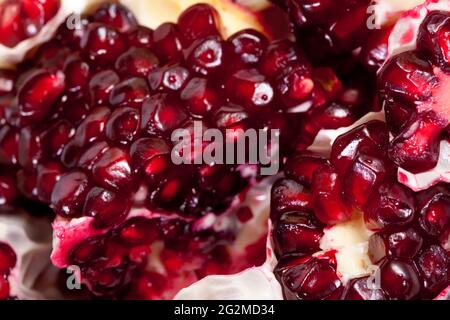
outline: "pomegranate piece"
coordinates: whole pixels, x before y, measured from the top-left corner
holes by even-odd
[[[413,265],[399,260],[391,260],[383,264],[380,269],[380,281],[383,291],[388,295],[390,299],[397,299],[408,300],[416,297],[420,292],[421,286],[419,276]]]
[[[110,148],[101,155],[94,165],[92,169],[94,180],[101,186],[115,190],[121,189],[130,184],[132,177],[130,159],[128,155],[125,151],[118,148]]]
[[[234,57],[238,59],[238,67],[241,63],[249,66],[256,65],[260,61],[269,43],[268,39],[264,35],[259,32],[255,30],[249,29],[244,30],[240,31],[228,38],[227,42],[229,45]],[[233,58],[232,61],[236,63]]]
[[[114,28],[103,24],[97,24],[93,23],[88,26],[86,33],[81,40],[81,48],[83,56],[92,63],[97,66],[106,66],[111,63],[121,54],[126,50],[126,41],[123,35],[121,34]]]
[[[0,42],[1,44],[11,48],[15,46],[22,40],[35,36],[52,17],[55,16],[60,6],[60,0],[26,0],[22,1],[14,0],[6,0],[1,3],[0,8]]]

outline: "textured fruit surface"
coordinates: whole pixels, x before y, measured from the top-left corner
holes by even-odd
[[[132,12],[120,4],[101,4],[90,16],[81,16],[82,28],[72,29],[63,22],[53,39],[45,43],[13,72],[2,71],[2,120],[0,159],[5,172],[0,185],[1,199],[4,204],[11,203],[17,198],[49,205],[57,215],[54,225],[55,245],[51,260],[60,268],[75,264],[80,266],[83,282],[95,295],[124,297],[132,293],[134,298],[169,298],[181,287],[207,275],[239,271],[247,266],[243,261],[239,268],[225,267],[230,260],[229,248],[241,227],[253,218],[253,214],[237,209],[243,194],[260,177],[246,173],[251,167],[228,164],[174,164],[170,156],[176,141],[170,140],[174,129],[195,130],[194,121],[202,127],[220,129],[233,144],[239,140],[241,129],[281,129],[281,152],[286,154],[295,126],[304,114],[286,114],[300,105],[327,107],[335,100],[339,108],[345,94],[345,86],[331,68],[315,71],[302,51],[290,40],[270,41],[257,30],[245,29],[223,39],[219,13],[209,5],[197,4],[183,12],[176,23],[164,23],[154,30],[138,25]],[[334,127],[337,112],[331,110],[326,118],[317,120],[314,129]],[[247,257],[249,264],[257,264],[262,256],[255,253]],[[191,153],[192,161],[198,154],[196,149]],[[264,246],[255,246],[262,252]]]
[[[272,189],[271,216],[274,226],[273,234],[276,252],[279,258],[275,273],[282,285],[285,298],[305,300],[330,299],[367,300],[406,299],[432,299],[450,285],[450,253],[448,245],[450,228],[450,188],[448,184],[440,184],[421,192],[414,192],[396,181],[396,164],[389,157],[389,130],[387,125],[380,121],[370,121],[339,136],[334,142],[329,159],[303,152],[289,158],[286,165],[286,177],[275,183]],[[339,226],[350,225],[361,213],[365,239],[357,234],[355,229],[344,229],[339,235]],[[359,264],[365,266],[356,278],[342,273],[348,262],[355,270]],[[358,253],[365,240],[367,246],[363,253],[367,260],[361,260],[358,254],[347,255],[353,250]],[[345,255],[354,261],[343,261]],[[332,241],[341,241],[342,246]]]
[[[10,296],[10,288],[8,278],[9,274],[16,264],[16,255],[11,247],[7,243],[0,242],[0,300],[7,300]]]
[[[5,0],[0,5],[0,44],[9,47],[13,47],[23,40],[35,36],[43,27],[57,12],[60,6],[60,0]]]

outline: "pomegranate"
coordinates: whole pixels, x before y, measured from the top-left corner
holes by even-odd
[[[374,120],[361,125],[338,137],[333,143],[329,159],[310,153],[301,153],[289,159],[286,166],[286,177],[276,182],[272,188],[271,217],[274,224],[273,234],[276,253],[280,260],[274,272],[282,285],[285,298],[302,300],[331,299],[383,300],[388,299],[429,299],[435,297],[450,284],[450,254],[448,250],[448,231],[450,227],[450,189],[448,185],[442,184],[421,192],[414,192],[396,181],[396,163],[389,158],[389,129],[384,122]]]

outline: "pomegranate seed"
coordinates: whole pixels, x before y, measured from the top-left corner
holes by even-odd
[[[102,238],[98,237],[99,238],[89,238],[85,240],[72,249],[69,255],[72,262],[78,265],[81,265],[97,258],[101,255],[103,250],[104,242]]]
[[[321,224],[318,222],[312,214],[304,212],[287,212],[280,217],[275,228],[274,233],[276,249],[279,255],[294,252],[300,252],[306,254],[314,252],[319,250],[319,242],[323,235]]]
[[[288,178],[294,179],[299,181],[307,185],[311,185],[314,173],[319,167],[323,165],[327,162],[324,158],[311,154],[300,154],[289,158],[285,166],[285,173]]]
[[[156,94],[144,101],[142,108],[141,123],[141,129],[150,134],[170,134],[175,129],[180,127],[187,119],[188,115],[186,111],[182,108],[182,104],[176,96],[169,94]]]
[[[233,55],[246,65],[252,65],[257,64],[260,60],[264,52],[268,45],[269,41],[264,35],[257,31],[252,29],[245,29],[238,32],[229,37],[227,41],[231,48]]]
[[[95,217],[94,225],[98,228],[104,228],[109,226],[116,225],[124,220],[129,211],[131,206],[129,195],[120,195],[112,191],[96,187],[93,187],[86,196],[86,200],[83,211],[89,215]]]
[[[0,130],[0,163],[13,165],[17,164],[19,155],[19,142],[20,136],[18,132],[13,128],[5,124]]]
[[[138,27],[135,31],[128,35],[128,43],[132,48],[132,46],[146,48],[151,49],[153,45],[153,30],[150,29],[143,26],[138,26]]]
[[[110,148],[102,154],[94,165],[92,170],[94,179],[97,183],[105,188],[108,188],[118,190],[130,184],[132,177],[130,160],[128,154],[124,151],[118,148]]]
[[[441,247],[437,245],[433,245],[425,250],[418,259],[418,266],[423,278],[423,285],[426,291],[430,293],[433,296],[440,293],[446,287],[448,282],[450,279],[449,260],[447,254]]]
[[[81,40],[81,47],[84,57],[96,66],[106,66],[111,63],[113,63],[116,58],[126,50],[126,41],[123,35],[122,35],[115,29],[106,25],[93,23],[88,26],[86,33]]]
[[[311,196],[308,190],[303,186],[295,181],[286,179],[281,179],[276,182],[272,188],[271,195],[271,214],[277,214],[288,211],[294,211],[296,210],[301,211],[311,209]],[[274,216],[272,219],[276,217]]]
[[[206,76],[218,71],[222,67],[224,51],[223,46],[223,41],[218,37],[212,36],[207,38],[196,40],[185,52],[186,62],[189,67],[195,72]]]
[[[380,280],[381,286],[384,291],[389,297],[391,299],[397,299],[408,300],[414,298],[419,294],[421,286],[418,274],[414,267],[409,263],[398,260],[393,260],[384,262],[380,269]]]
[[[78,166],[84,169],[91,171],[93,167],[93,165],[97,162],[99,158],[109,147],[109,146],[106,142],[102,141],[95,143],[84,151],[79,158],[78,162]]]
[[[288,40],[279,40],[270,44],[267,48],[261,59],[260,64],[260,69],[266,76],[271,77],[275,77],[281,71],[285,69],[290,62],[295,61],[308,61],[303,56],[298,50],[294,43]]]
[[[124,53],[116,60],[115,64],[115,68],[119,74],[123,76],[136,77],[146,77],[149,73],[151,71],[157,67],[159,63],[159,59],[149,50],[145,48],[132,47]]]
[[[343,295],[343,300],[387,300],[382,290],[373,288],[372,287],[373,284],[370,284],[370,280],[369,277],[364,277],[360,278],[354,279],[353,278],[347,286]]]
[[[204,78],[199,78],[195,77],[190,80],[180,94],[180,98],[185,104],[190,113],[196,116],[203,117],[218,107],[220,100],[219,94],[216,88],[212,86],[208,80]]]
[[[67,90],[75,92],[80,90],[84,88],[88,85],[90,73],[90,69],[89,64],[81,60],[75,60],[70,62],[65,66],[64,70],[66,77],[66,86]]]
[[[19,109],[22,124],[24,125],[43,120],[47,115],[53,104],[63,91],[65,86],[65,76],[61,71],[53,72],[42,71],[36,73],[28,79],[19,91]]]
[[[196,4],[185,10],[178,18],[178,25],[181,31],[182,42],[186,45],[191,43],[198,39],[203,39],[209,36],[219,35],[220,21],[218,12],[212,7],[206,4]]]
[[[326,164],[318,168],[315,172],[312,179],[313,201],[316,217],[322,222],[328,224],[333,224],[346,221],[350,219],[352,214],[350,209],[344,204],[341,196],[342,190],[342,184],[335,169],[330,165]]]
[[[155,31],[154,29],[153,38],[154,45],[153,47],[159,58],[164,61],[170,61],[179,60],[182,54],[181,52],[182,48],[181,41],[179,37],[179,30],[178,26],[172,23],[162,23]]]
[[[226,93],[235,103],[241,103],[246,107],[252,110],[260,110],[269,105],[272,101],[274,96],[274,92],[272,87],[265,77],[256,69],[245,69],[236,72],[226,80]]]
[[[119,83],[114,87],[110,93],[109,98],[109,103],[114,107],[128,106],[131,107],[139,108],[142,106],[142,102],[149,96],[149,90],[145,79],[141,78],[129,78]]]
[[[443,186],[438,186],[422,192],[418,195],[419,201],[418,207],[420,212],[419,223],[423,230],[430,236],[438,236],[445,232],[450,225],[450,191]]]
[[[56,162],[49,162],[45,163],[38,164],[37,171],[37,194],[40,200],[45,203],[50,203],[51,199],[52,191],[55,186],[56,182],[60,179],[62,174],[64,173],[64,169],[60,163]]]
[[[312,258],[305,263],[287,269],[281,276],[281,280],[286,298],[290,300],[323,300],[339,298],[342,288],[342,284],[336,274],[335,268],[326,260]]]
[[[183,88],[188,80],[190,73],[186,68],[181,65],[177,63],[178,64],[168,64],[162,67],[150,72],[148,76],[148,80],[150,87],[152,91],[177,91]]]
[[[38,200],[37,189],[37,178],[36,173],[32,171],[28,171],[21,169],[17,172],[16,179],[17,177],[17,187],[20,192],[26,197],[31,200],[37,201]]]
[[[8,244],[0,242],[0,274],[4,275],[9,273],[11,270],[16,264],[16,259],[17,261],[16,255],[13,250]]]
[[[129,220],[121,226],[120,230],[118,233],[118,238],[127,244],[136,245],[141,245],[150,244],[157,240],[159,237],[160,232],[158,224],[155,221],[142,218],[134,218]]]
[[[106,126],[106,134],[107,138],[114,142],[118,142],[124,144],[134,141],[140,127],[140,115],[138,111],[134,108],[130,108],[122,107],[114,110],[109,119]]]
[[[427,15],[421,24],[417,38],[417,45],[418,49],[426,53],[433,61],[433,63],[439,66],[443,69],[447,71],[449,70],[450,58],[450,47],[447,41],[450,28],[450,16],[447,12],[441,11],[435,11]]]
[[[108,101],[109,95],[112,90],[116,84],[120,83],[120,78],[114,71],[110,70],[103,70],[93,75],[89,83],[89,89],[91,100],[91,105],[100,105],[105,103]]]
[[[416,203],[412,192],[404,186],[394,182],[387,182],[380,185],[370,196],[365,207],[364,214],[366,225],[370,230],[378,231],[379,230],[384,230],[395,227],[405,226],[413,220],[416,209]]]
[[[132,12],[122,5],[113,3],[104,3],[97,9],[93,15],[93,21],[101,23],[116,28],[119,32],[126,33],[131,32],[137,29],[138,25],[137,21]]]
[[[80,171],[73,171],[65,174],[57,181],[53,189],[51,196],[52,207],[58,215],[65,216],[74,216],[80,213],[91,184],[87,175]]]
[[[111,112],[107,107],[98,107],[93,109],[89,115],[83,120],[76,130],[74,140],[77,146],[83,146],[89,143],[101,138],[106,126],[109,117]]]

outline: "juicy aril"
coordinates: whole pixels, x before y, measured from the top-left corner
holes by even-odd
[[[343,299],[374,300],[395,299],[428,299],[436,297],[441,291],[450,285],[450,253],[448,245],[448,235],[450,228],[450,189],[448,185],[442,184],[421,192],[416,193],[399,183],[396,178],[396,165],[389,157],[389,133],[387,125],[380,121],[369,121],[338,137],[333,144],[329,159],[310,153],[301,153],[289,159],[286,165],[286,177],[275,183],[272,190],[271,217],[274,224],[273,233],[276,253],[280,259],[275,272],[283,287],[285,297],[289,299]]]
[[[61,25],[54,39],[40,47],[33,57],[23,62],[15,72],[3,72],[2,77],[7,85],[2,92],[2,118],[0,158],[7,173],[2,193],[5,203],[13,201],[15,194],[50,205],[58,216],[53,224],[55,241],[51,260],[61,269],[74,264],[81,269],[81,280],[96,295],[118,294],[128,287],[134,298],[169,298],[180,288],[208,274],[235,272],[246,266],[261,262],[261,254],[247,255],[248,262],[233,266],[228,250],[240,227],[251,217],[246,209],[236,210],[241,200],[236,195],[253,183],[254,175],[243,174],[245,167],[213,164],[176,166],[169,160],[173,145],[169,138],[173,130],[179,128],[192,129],[194,119],[201,122],[203,128],[236,129],[281,129],[282,152],[287,146],[299,115],[286,117],[285,112],[303,104],[311,108],[335,99],[337,109],[345,90],[339,85],[336,90],[326,84],[339,81],[331,70],[314,70],[302,53],[292,42],[285,40],[271,42],[262,34],[254,30],[243,30],[224,40],[220,34],[218,13],[208,5],[197,5],[186,10],[175,23],[165,23],[153,30],[140,26],[129,10],[118,4],[103,4],[91,16],[83,16],[77,29],[70,29],[67,24]],[[315,131],[330,124],[326,121],[317,121]],[[360,102],[350,101],[357,108]]]

